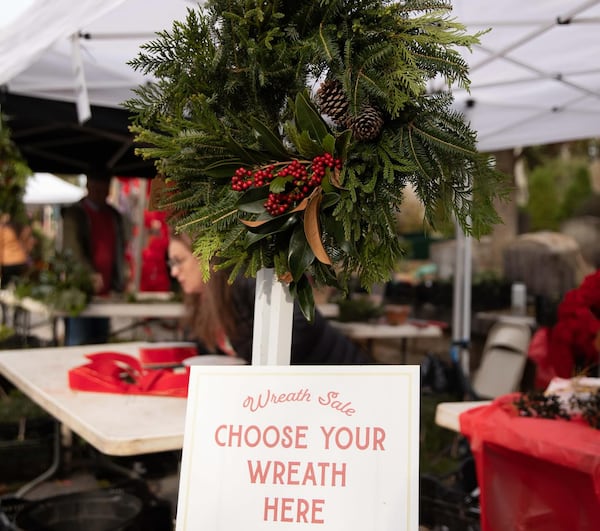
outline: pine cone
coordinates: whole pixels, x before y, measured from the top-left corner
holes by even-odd
[[[332,79],[328,79],[323,82],[319,88],[316,95],[317,99],[317,104],[321,113],[330,117],[338,125],[342,125],[346,119],[349,106],[347,98],[342,85],[339,81]]]
[[[346,125],[351,129],[354,136],[358,141],[366,141],[373,140],[378,137],[381,132],[384,123],[383,114],[377,108],[367,105],[362,108],[358,115],[348,118]]]

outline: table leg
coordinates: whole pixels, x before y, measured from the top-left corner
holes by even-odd
[[[21,487],[15,494],[16,498],[20,498],[43,482],[50,478],[58,471],[60,464],[61,441],[60,438],[60,424],[56,421],[54,425],[53,442],[53,457],[52,462],[49,468],[37,477]]]

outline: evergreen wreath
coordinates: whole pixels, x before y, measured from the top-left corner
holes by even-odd
[[[130,66],[155,77],[157,82],[136,88],[136,96],[125,103],[135,118],[131,127],[140,145],[138,155],[155,160],[157,172],[165,181],[158,199],[176,230],[190,233],[207,278],[211,262],[232,269],[232,279],[242,272],[253,277],[260,268],[273,267],[279,276],[288,278],[291,295],[297,297],[306,316],[312,318],[314,305],[309,277],[318,285],[331,285],[346,290],[350,276],[355,274],[364,288],[388,279],[403,252],[394,217],[402,207],[404,187],[411,183],[425,208],[425,226],[434,227],[456,220],[467,233],[479,238],[500,221],[492,201],[505,196],[505,177],[495,169],[489,157],[476,151],[476,134],[460,114],[451,109],[452,99],[450,92],[428,92],[428,83],[435,78],[468,87],[468,66],[456,49],[477,44],[480,34],[468,35],[463,25],[451,18],[451,2],[440,0],[407,0],[399,2],[364,0],[210,0],[143,46]]]

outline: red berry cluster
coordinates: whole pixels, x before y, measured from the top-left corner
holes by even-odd
[[[269,182],[274,178],[274,166],[271,165],[265,168],[262,168],[254,172],[248,169],[241,167],[236,170],[231,180],[231,186],[234,191],[242,192],[252,187],[253,186],[257,188],[263,186]]]
[[[327,168],[341,169],[342,164],[340,159],[334,159],[330,152],[316,157],[309,163],[302,163],[296,159],[276,172],[273,165],[258,170],[254,172],[244,168],[238,168],[232,178],[232,190],[237,191],[245,191],[253,186],[257,188],[264,186],[269,183],[275,178],[286,178],[290,181],[285,191],[276,193],[270,192],[264,206],[268,213],[273,216],[280,215],[309,195],[314,188],[321,184]]]

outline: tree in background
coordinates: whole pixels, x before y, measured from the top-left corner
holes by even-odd
[[[576,214],[578,209],[592,194],[590,175],[586,159],[580,155],[566,158],[554,154],[550,150],[551,157],[547,157],[529,173],[529,199],[526,211],[529,216],[531,230],[558,230],[562,222]]]
[[[7,215],[12,222],[23,225],[27,223],[27,214],[23,199],[25,192],[26,184],[28,176],[31,175],[31,171],[26,162],[21,155],[16,145],[11,138],[11,133],[6,123],[6,118],[0,113],[0,215]]]

